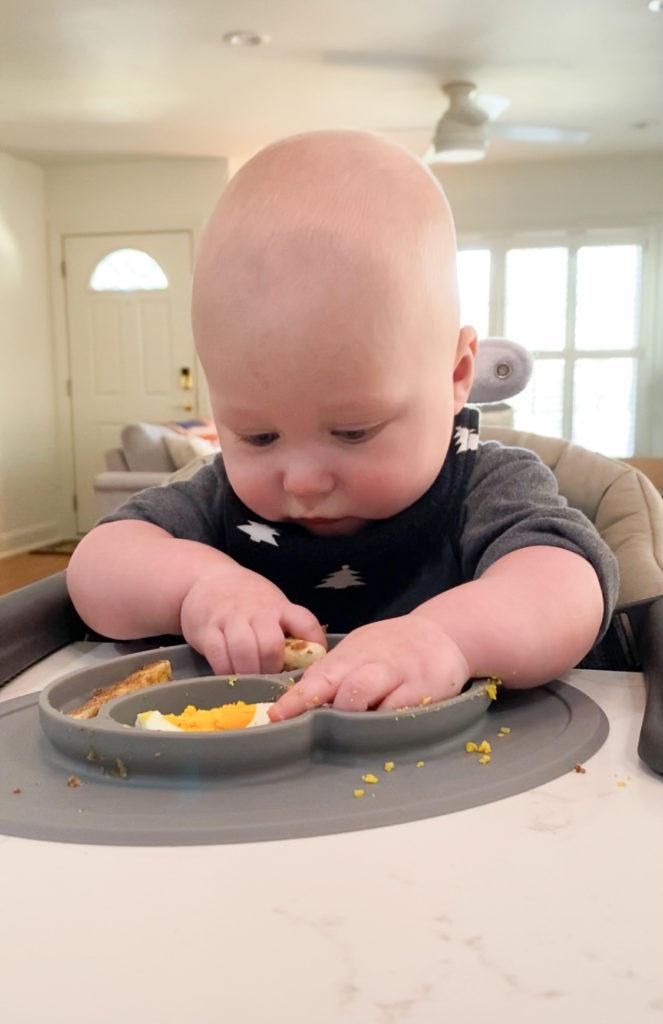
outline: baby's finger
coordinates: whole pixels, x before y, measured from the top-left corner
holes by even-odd
[[[224,631],[225,640],[231,665],[230,671],[239,674],[259,674],[261,670],[260,661],[259,643],[256,633],[250,624],[243,618],[229,620],[224,626]]]
[[[310,709],[332,701],[338,688],[338,684],[333,677],[319,667],[319,663],[306,671],[303,677],[288,690],[273,706],[269,712],[269,716],[272,721],[279,721],[294,717]]]
[[[284,633],[294,637],[322,644],[327,649],[327,641],[325,632],[315,616],[305,607],[293,604],[286,609],[279,620]]]
[[[355,669],[349,671],[341,683],[333,701],[333,706],[339,710],[354,711],[363,711],[374,708],[398,687],[400,679],[398,672],[393,666],[385,662],[374,662],[361,665]]]
[[[456,696],[462,690],[462,683],[455,683],[449,679],[446,683],[439,681],[428,687],[422,687],[421,682],[405,682],[392,690],[378,706],[378,710],[395,710],[410,707],[424,706]]]
[[[184,638],[192,647],[205,657],[215,675],[228,675],[232,673],[232,664],[227,647],[224,635],[219,629],[208,629],[203,631],[198,635],[193,634]]]

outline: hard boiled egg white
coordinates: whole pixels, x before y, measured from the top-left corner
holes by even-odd
[[[171,731],[216,731],[240,729],[269,724],[270,720],[267,713],[273,703],[267,702],[248,704],[241,701],[209,709],[199,709],[192,705],[188,705],[181,714],[163,714],[158,711],[147,711],[137,715],[135,726],[141,729]]]

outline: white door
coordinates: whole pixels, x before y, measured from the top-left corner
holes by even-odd
[[[190,323],[192,240],[188,232],[125,234],[121,235],[71,236],[64,239],[65,279],[68,324],[77,514],[78,531],[90,529],[97,517],[93,488],[94,476],[105,469],[104,452],[119,445],[122,426],[137,421],[165,422],[196,417],[198,410],[197,388],[194,379],[194,349]]]

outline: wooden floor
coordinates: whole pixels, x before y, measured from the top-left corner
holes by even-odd
[[[61,571],[67,567],[70,556],[62,554],[23,553],[0,560],[0,595],[4,594],[45,577]]]

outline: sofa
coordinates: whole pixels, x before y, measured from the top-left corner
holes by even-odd
[[[214,423],[207,418],[181,423],[162,424],[142,422],[128,424],[122,429],[120,447],[105,452],[105,471],[96,475],[93,484],[99,517],[110,514],[135,493],[148,487],[159,486],[183,468],[197,461],[209,461],[220,449]]]

